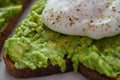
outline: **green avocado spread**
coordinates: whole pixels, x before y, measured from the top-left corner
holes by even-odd
[[[120,35],[114,36],[115,37],[106,38],[99,40],[94,40],[87,37],[73,36],[64,35],[53,31],[47,28],[41,21],[41,14],[47,1],[48,0],[37,0],[30,11],[30,12],[26,18],[21,22],[19,26],[16,30],[13,36],[7,40],[6,39],[5,48],[5,55],[9,55],[10,59],[16,63],[14,64],[17,69],[19,69],[27,67],[31,68],[33,70],[37,68],[47,67],[50,62],[53,65],[59,65],[60,68],[63,73],[66,69],[66,63],[64,59],[66,57],[70,59],[73,63],[74,70],[77,71],[78,69],[79,64],[83,64],[85,67],[89,68],[109,77],[115,77],[119,74],[120,70]]]
[[[0,32],[2,30],[5,25],[6,21],[10,18],[17,14],[18,13],[22,10],[22,5],[17,4],[21,1],[19,0],[0,0]]]

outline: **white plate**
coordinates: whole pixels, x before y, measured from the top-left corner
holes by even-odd
[[[75,72],[67,72],[69,73],[58,74],[49,76],[41,77],[34,78],[22,79],[22,80],[89,80],[80,74],[81,73]],[[8,73],[5,68],[5,63],[4,65],[3,59],[1,63],[0,61],[0,80],[21,80],[21,79],[18,79],[13,77],[9,74]],[[19,22],[21,22],[21,20],[23,20],[28,13],[30,8],[30,6],[25,12],[21,18]],[[36,0],[32,1],[34,2]],[[17,24],[16,27],[18,26]],[[12,35],[11,33],[10,35]]]

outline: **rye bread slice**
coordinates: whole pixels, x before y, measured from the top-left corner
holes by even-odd
[[[37,77],[50,75],[55,74],[64,73],[62,72],[61,71],[58,65],[52,66],[54,65],[49,64],[46,68],[40,68],[33,70],[29,69],[31,68],[16,69],[14,66],[14,62],[10,60],[12,59],[9,58],[9,56],[3,55],[3,57],[6,67],[7,71],[13,76],[19,78],[26,78]],[[91,80],[120,80],[120,76],[118,76],[115,78],[110,78],[100,74],[97,72],[93,70],[91,70],[88,68],[87,68],[81,64],[80,63],[78,70],[78,72],[82,74],[86,77]],[[67,68],[65,72],[68,72],[73,71],[73,68],[71,60],[66,58],[65,61],[66,59],[66,64]]]
[[[3,57],[6,67],[7,71],[13,76],[19,78],[29,78],[34,77],[45,76],[55,74],[64,73],[62,72],[61,72],[60,68],[58,65],[52,66],[54,65],[50,64],[45,68],[38,68],[34,70],[29,69],[31,68],[16,69],[14,66],[14,62],[10,60],[9,56],[7,56],[3,55]],[[71,60],[67,59],[65,59],[66,63],[66,65],[67,67],[65,72],[68,72],[73,71],[72,63]]]
[[[97,72],[93,70],[91,70],[88,68],[87,68],[81,64],[80,63],[78,70],[79,73],[83,74],[83,75],[91,80],[120,80],[120,76],[118,76],[115,78],[110,78],[100,74]]]
[[[23,7],[22,11],[11,18],[6,22],[3,28],[0,32],[0,53],[1,51],[1,50],[4,44],[4,42],[12,31],[15,27],[15,26],[22,15],[22,14],[32,1],[33,0],[20,0],[20,3],[18,3],[23,5],[22,9]]]

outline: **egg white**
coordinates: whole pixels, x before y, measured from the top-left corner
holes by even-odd
[[[120,34],[120,0],[48,0],[48,3],[46,5],[44,10],[42,14],[42,20],[46,26],[53,30],[64,34],[72,35],[87,36],[94,39],[100,39],[106,37],[114,36],[115,35]]]

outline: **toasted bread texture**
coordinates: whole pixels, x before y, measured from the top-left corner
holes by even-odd
[[[102,75],[95,71],[88,68],[87,68],[81,64],[80,63],[78,70],[78,72],[82,74],[86,77],[87,77],[91,80],[120,80],[120,76],[118,76],[115,78],[105,77],[107,76]]]
[[[4,58],[5,65],[6,63],[6,68],[10,74],[14,76],[14,77],[21,78],[28,78],[32,77],[45,76],[55,74],[62,73],[58,65],[54,65],[54,66],[50,64],[45,68],[38,68],[34,70],[29,69],[31,68],[16,69],[14,65],[14,62],[10,60],[9,56],[5,56],[4,54],[3,58]],[[68,72],[73,71],[72,63],[69,59],[65,59],[66,63],[66,65],[67,67],[65,72]]]
[[[13,76],[17,78],[26,78],[37,77],[50,75],[55,74],[63,73],[62,71],[61,73],[60,67],[58,65],[54,65],[54,66],[50,64],[45,68],[38,68],[34,70],[29,69],[31,68],[16,69],[14,65],[14,62],[8,57],[10,56],[3,55],[3,57],[6,67],[7,71]],[[87,68],[81,64],[79,66],[78,72],[82,74],[86,77],[91,80],[120,80],[120,76],[119,76],[115,78],[110,78],[100,74],[98,72],[91,70],[88,68]],[[73,71],[72,63],[70,59],[65,59],[66,63],[66,65],[67,67],[65,72],[68,72]]]
[[[22,9],[23,7],[22,11],[11,18],[6,22],[3,28],[0,32],[0,53],[3,46],[4,42],[12,31],[15,27],[15,26],[22,15],[22,14],[28,6],[32,1],[33,0],[20,0],[20,4],[24,5],[23,6]]]

